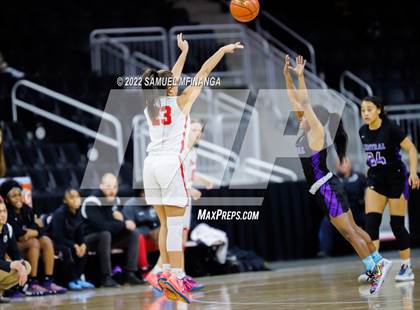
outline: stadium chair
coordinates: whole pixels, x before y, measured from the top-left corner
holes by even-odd
[[[55,181],[47,170],[39,168],[33,168],[28,170],[29,175],[31,178],[33,186],[35,192],[40,192],[42,193],[46,191],[49,192],[53,192],[56,187]]]
[[[52,144],[40,144],[38,148],[46,164],[52,166],[56,166],[65,163],[64,157],[60,152],[57,146]]]
[[[77,180],[75,178],[70,172],[71,171],[67,168],[51,168],[50,172],[54,180],[57,189],[65,189],[69,187],[74,187],[78,188]]]
[[[16,145],[16,149],[21,157],[23,165],[28,166],[34,167],[39,166],[45,164],[43,157],[40,154],[36,146],[31,143],[27,143],[23,144],[20,144]]]

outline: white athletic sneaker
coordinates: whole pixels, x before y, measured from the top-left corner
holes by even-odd
[[[386,277],[386,276],[392,265],[392,261],[383,258],[375,267],[372,273],[371,277],[372,279],[370,283],[370,294],[373,295],[377,293],[381,287]]]
[[[368,284],[369,282],[370,277],[369,276],[367,272],[366,272],[362,274],[358,277],[358,283],[363,284]]]
[[[414,280],[414,274],[411,267],[405,264],[403,264],[400,269],[398,273],[395,277],[395,281],[399,282],[412,281]]]

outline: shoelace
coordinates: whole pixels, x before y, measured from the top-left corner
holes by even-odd
[[[403,264],[400,269],[399,274],[399,275],[403,275],[408,269],[408,265],[404,264]]]
[[[190,291],[192,288],[194,283],[192,283],[192,282],[189,278],[185,277],[182,282],[183,282],[184,288],[185,290]]]

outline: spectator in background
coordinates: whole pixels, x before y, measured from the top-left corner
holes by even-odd
[[[139,184],[135,190],[136,197],[133,197],[127,200],[122,210],[125,219],[133,221],[135,223],[137,232],[151,239],[156,245],[158,244],[159,226],[159,220],[155,211],[153,207],[146,204],[144,197],[144,193],[143,184]]]
[[[11,179],[5,181],[0,188],[0,193],[6,203],[9,215],[8,222],[12,227],[18,242],[18,247],[30,263],[32,268],[28,283],[28,288],[24,293],[30,296],[36,296],[50,294],[58,294],[65,293],[66,289],[54,283],[53,279],[54,261],[54,249],[52,241],[49,237],[40,233],[39,229],[34,220],[34,213],[32,208],[22,202],[22,188],[18,182]],[[39,257],[41,253],[44,264],[44,272],[45,276],[42,285],[39,285],[37,280],[38,270],[38,265]]]
[[[68,284],[69,289],[74,290],[78,290],[94,288],[94,285],[86,281],[81,279],[81,277],[84,272],[88,256],[87,247],[84,236],[84,219],[81,214],[80,210],[81,202],[80,194],[76,189],[70,188],[65,191],[63,202],[65,203],[54,211],[52,218],[52,235],[56,249],[62,252],[64,264],[67,270],[70,274],[71,281]]]
[[[6,165],[4,153],[3,142],[3,132],[1,127],[0,130],[0,178],[4,177],[6,173]]]
[[[2,198],[0,196],[0,240],[3,242],[0,242],[0,304],[9,302],[9,299],[3,297],[4,290],[8,289],[18,284],[22,286],[26,283],[28,275],[31,270],[29,263],[21,258],[11,225],[7,223],[8,212],[5,204]],[[13,261],[7,261],[5,255],[8,255]]]
[[[336,167],[337,175],[343,183],[344,187],[354,219],[357,225],[361,227],[365,226],[364,196],[367,185],[366,177],[362,173],[354,172],[352,169],[350,158],[345,157],[341,164],[337,160]],[[331,256],[334,244],[333,243],[336,232],[335,228],[331,224],[327,217],[324,217],[321,223],[319,233],[320,249],[319,256]]]
[[[82,214],[86,219],[86,242],[88,249],[96,251],[100,261],[102,277],[102,286],[107,287],[113,287],[118,284],[111,278],[111,246],[121,246],[126,248],[126,262],[122,279],[125,283],[135,285],[142,284],[142,282],[135,274],[137,270],[138,246],[138,235],[135,223],[131,220],[125,220],[121,211],[120,200],[117,196],[118,188],[117,178],[112,173],[106,173],[102,178],[99,190],[93,195],[86,198],[82,206]]]
[[[144,237],[152,242],[156,247],[158,246],[159,232],[159,220],[154,208],[151,206],[147,205],[144,196],[143,183],[138,183],[134,192],[135,192],[135,196],[127,200],[122,210],[125,219],[133,221],[136,225],[136,230],[139,235]],[[148,268],[147,251],[147,246],[141,244],[141,240],[139,238],[138,262],[138,266],[144,270]]]

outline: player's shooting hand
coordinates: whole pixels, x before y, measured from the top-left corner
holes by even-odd
[[[189,48],[189,45],[187,41],[185,40],[183,40],[183,34],[181,33],[177,35],[177,40],[178,46],[182,52],[187,52]]]
[[[232,53],[237,49],[242,49],[245,47],[239,42],[235,42],[237,43],[230,44],[222,47],[222,49],[223,49],[225,53]]]
[[[303,56],[298,55],[300,56],[297,56],[295,62],[296,60],[296,66],[291,68],[291,69],[298,77],[303,76],[304,72],[305,64],[306,66],[306,61],[303,57]]]

